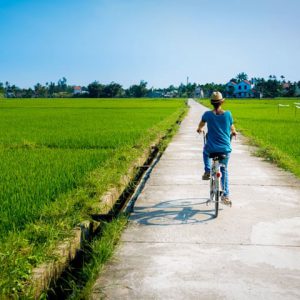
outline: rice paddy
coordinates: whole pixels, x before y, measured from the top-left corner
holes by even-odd
[[[71,100],[54,99],[46,100],[41,99],[27,100],[13,99],[15,100],[0,100],[0,208],[0,261],[2,269],[0,277],[0,294],[7,295],[22,292],[32,268],[47,258],[47,252],[55,246],[56,242],[67,236],[69,231],[81,220],[88,218],[103,193],[117,182],[126,171],[131,163],[158,137],[166,134],[186,108],[183,100],[127,100],[123,99],[109,100],[93,100],[89,99]]]

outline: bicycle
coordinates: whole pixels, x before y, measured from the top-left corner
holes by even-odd
[[[219,204],[220,200],[224,193],[221,179],[222,175],[221,168],[227,169],[225,164],[221,162],[222,160],[226,159],[227,155],[224,153],[210,153],[209,158],[213,159],[212,160],[212,163],[210,173],[210,197],[206,202],[206,206],[210,203],[215,203],[215,218],[217,218],[219,209]],[[204,131],[203,133],[204,141],[204,146],[206,142],[206,135]],[[231,201],[229,204],[230,208],[231,206]],[[231,134],[230,139],[232,139],[232,135]],[[226,170],[225,170],[224,174],[226,174]]]

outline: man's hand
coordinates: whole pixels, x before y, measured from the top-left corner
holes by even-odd
[[[199,134],[203,132],[204,132],[204,130],[205,122],[201,121],[198,126],[197,130],[196,130]]]
[[[236,140],[237,134],[237,130],[236,132],[235,130],[231,132],[231,134],[234,138],[235,137]]]
[[[204,132],[205,122],[201,121],[198,126],[197,131],[199,134],[203,132]]]
[[[237,132],[234,125],[232,123],[230,130],[231,128],[231,136],[234,136],[236,140],[237,135]]]
[[[197,131],[200,135],[203,131],[204,132],[203,128],[198,127]]]

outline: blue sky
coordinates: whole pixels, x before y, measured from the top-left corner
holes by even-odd
[[[271,73],[278,76],[283,75],[294,82],[300,80],[299,72],[300,68],[300,0],[294,0],[225,0],[87,0],[0,0],[0,34],[1,38],[0,57],[0,82],[8,81],[17,85],[27,87],[39,82],[43,83],[57,80],[65,75],[69,84],[87,84],[95,80],[105,83],[113,81],[121,83],[125,87],[143,80],[147,81],[149,87],[165,87],[171,84],[178,85],[189,76],[190,81],[199,83],[214,82],[220,83],[225,82],[243,70],[251,77],[268,77]]]

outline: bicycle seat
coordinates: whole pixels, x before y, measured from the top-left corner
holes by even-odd
[[[218,153],[211,153],[209,154],[209,158],[212,158],[214,160],[220,160],[218,161],[225,159],[226,159],[227,155],[224,153],[220,153],[216,152]]]

